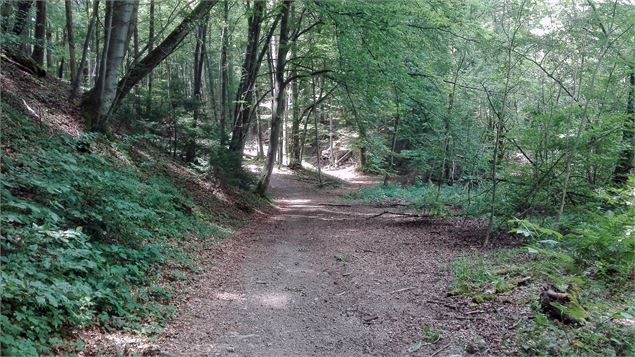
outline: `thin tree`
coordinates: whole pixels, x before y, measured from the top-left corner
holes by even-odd
[[[221,34],[220,66],[220,81],[221,79],[220,88],[220,115],[219,117],[220,141],[222,145],[226,143],[226,125],[229,112],[229,104],[228,100],[229,86],[229,66],[227,52],[228,54],[229,40],[229,21],[228,17],[229,13],[228,4],[228,0],[223,0],[223,24]]]
[[[282,4],[279,39],[277,48],[275,72],[275,79],[273,87],[273,92],[275,95],[274,108],[272,108],[271,127],[269,146],[267,159],[260,178],[256,187],[255,192],[260,195],[264,195],[268,187],[275,162],[275,158],[278,147],[279,141],[281,119],[284,111],[285,95],[285,80],[284,76],[285,72],[286,57],[289,48],[288,44],[289,40],[289,13],[292,0],[284,0]]]
[[[237,159],[240,160],[244,149],[245,140],[247,135],[251,118],[251,105],[254,88],[260,67],[272,37],[278,21],[278,17],[275,18],[268,32],[263,40],[264,44],[259,50],[260,34],[265,14],[265,6],[266,4],[264,0],[257,0],[254,3],[248,23],[248,41],[242,66],[241,75],[236,95],[236,106],[235,106],[231,140],[229,147],[230,151],[236,153]]]
[[[155,33],[155,0],[150,0],[149,19],[148,18],[149,23],[148,45],[147,44],[148,53],[152,51],[154,47]],[[146,112],[149,112],[151,108],[151,104],[153,85],[153,71],[148,72],[147,87],[147,93],[146,108]]]
[[[193,80],[193,87],[194,111],[192,125],[192,129],[196,129],[200,113],[203,72],[203,67],[205,48],[205,42],[207,30],[207,19],[199,26],[196,36],[196,40],[193,64],[194,69]],[[191,134],[187,142],[185,161],[188,162],[192,162],[196,155],[196,134]]]
[[[70,81],[73,82],[77,74],[76,63],[75,43],[73,27],[72,7],[71,0],[65,0],[66,27],[67,39],[69,51],[69,59]]]
[[[79,63],[78,74],[74,79],[72,83],[71,98],[77,97],[79,89],[81,83],[82,73],[84,73],[85,68],[87,64],[87,57],[89,49],[89,46],[93,36],[93,32],[95,28],[96,21],[99,8],[99,0],[93,0],[93,5],[92,12],[87,31],[86,36],[83,47],[81,59]]]

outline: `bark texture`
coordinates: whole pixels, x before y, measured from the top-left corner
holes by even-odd
[[[285,92],[285,81],[284,77],[286,60],[288,50],[289,36],[289,18],[290,8],[292,0],[284,0],[282,4],[282,14],[280,22],[280,34],[278,43],[275,70],[275,79],[273,87],[275,96],[274,107],[272,110],[271,127],[268,154],[263,172],[257,185],[255,192],[260,195],[264,195],[268,187],[275,162],[276,153],[278,149],[281,119],[284,114]]]

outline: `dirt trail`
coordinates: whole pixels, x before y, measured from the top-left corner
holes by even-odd
[[[343,191],[355,188],[354,183],[340,190],[318,190],[283,171],[273,175],[271,192],[279,209],[272,215],[243,229],[235,236],[217,245],[209,255],[209,266],[202,277],[186,291],[178,311],[178,318],[169,325],[159,342],[161,352],[170,355],[295,356],[430,355],[437,351],[439,356],[465,354],[466,344],[483,339],[475,348],[482,354],[498,354],[503,330],[515,323],[511,307],[488,305],[471,306],[462,299],[452,301],[447,299],[449,273],[445,270],[450,260],[479,246],[482,230],[478,223],[384,216],[368,219],[384,209],[357,205],[349,207],[333,206],[342,203],[337,197]],[[421,328],[428,325],[443,338],[434,344],[425,339],[416,353],[407,351],[423,338]]]

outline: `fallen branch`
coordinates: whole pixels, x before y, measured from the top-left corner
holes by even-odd
[[[351,205],[347,204],[334,204],[322,203],[318,205],[322,206],[337,207],[351,207]]]
[[[465,315],[470,315],[474,314],[485,313],[485,311],[483,310],[475,310],[473,311],[465,312]]]
[[[437,355],[444,350],[449,347],[451,343],[449,343],[445,345],[430,355],[430,357],[433,357]]]
[[[484,318],[480,317],[461,316],[455,316],[451,318],[453,318],[459,320],[484,320]]]
[[[366,218],[367,220],[370,219],[379,217],[388,214],[402,216],[420,218],[428,218],[432,216],[428,215],[424,215],[412,214],[396,212],[388,211],[383,211],[383,212]]]
[[[390,292],[390,294],[393,294],[407,291],[412,290],[416,287],[408,287],[400,289],[395,290]]]
[[[24,55],[18,51],[13,49],[6,45],[1,54],[0,55],[0,59],[4,61],[12,63],[22,70],[31,74],[35,75],[39,77],[46,77],[46,71],[36,62],[30,57]]]
[[[456,305],[454,305],[442,302],[442,301],[431,300],[427,300],[426,302],[435,304],[440,305],[451,308],[452,309],[457,310],[459,307]]]
[[[339,166],[341,163],[345,161],[352,156],[353,151],[351,150],[349,150],[336,161],[335,166]]]
[[[373,316],[371,317],[363,318],[363,322],[366,324],[368,324],[375,320],[379,318],[378,316]]]

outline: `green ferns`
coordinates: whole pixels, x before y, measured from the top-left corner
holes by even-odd
[[[159,319],[169,313],[169,308],[161,304],[170,294],[154,284],[161,272],[159,267],[177,254],[173,242],[194,235],[203,237],[219,233],[217,229],[192,212],[193,203],[165,177],[148,177],[134,167],[90,150],[98,147],[105,151],[114,149],[90,133],[79,139],[64,135],[49,136],[48,128],[34,126],[32,121],[3,104],[2,137],[1,240],[1,262],[0,285],[2,296],[0,355],[32,355],[53,353],[63,347],[63,341],[79,328],[99,324],[108,328],[132,327],[143,319]]]

